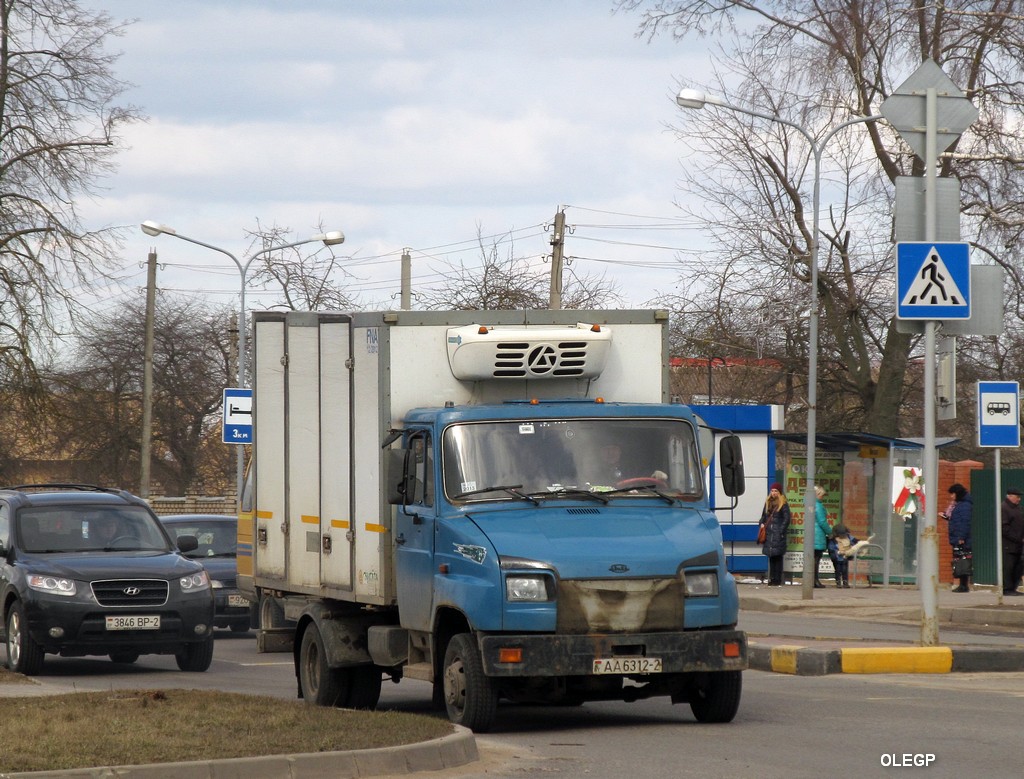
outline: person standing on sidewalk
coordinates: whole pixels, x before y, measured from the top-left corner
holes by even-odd
[[[780,483],[776,482],[771,484],[769,493],[758,525],[765,527],[765,539],[762,545],[762,553],[768,557],[769,569],[768,586],[781,586],[783,582],[783,562],[787,544],[788,529],[791,518],[791,512]]]
[[[832,530],[828,523],[826,510],[823,504],[823,499],[825,495],[825,488],[820,484],[815,486],[816,499],[815,504],[814,549],[815,573],[814,588],[824,588],[824,584],[820,580],[820,565],[821,559],[827,547],[827,540]]]
[[[1024,568],[1022,561],[1022,553],[1024,553],[1024,513],[1021,508],[1021,490],[1015,487],[1009,487],[1001,507],[1002,548],[1003,562],[1003,595],[1018,596],[1024,594],[1017,590]]]
[[[965,567],[970,570],[969,563],[962,563],[958,565],[958,561],[971,559],[972,555],[971,534],[971,523],[973,512],[973,500],[966,488],[961,483],[954,483],[948,488],[948,492],[956,502],[948,515],[948,539],[952,548],[953,558],[954,576],[959,577],[959,585],[952,592],[965,593],[970,591],[969,586],[970,573],[955,573]]]

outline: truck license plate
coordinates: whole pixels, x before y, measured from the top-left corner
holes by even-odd
[[[233,594],[229,594],[227,600],[228,606],[235,607],[249,607],[249,601],[241,595]]]
[[[123,616],[105,616],[106,630],[155,630],[160,628],[160,616],[156,615],[149,616],[135,615],[127,615]]]
[[[615,657],[613,658],[602,658],[594,659],[592,673],[597,675],[604,674],[662,673],[662,658],[648,657]]]

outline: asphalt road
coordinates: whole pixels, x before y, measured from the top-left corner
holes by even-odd
[[[744,675],[744,696],[736,721],[727,725],[698,725],[686,705],[673,706],[665,699],[625,703],[595,703],[577,707],[502,706],[493,732],[476,737],[482,761],[445,775],[465,779],[486,779],[563,776],[596,779],[663,779],[667,776],[751,776],[796,779],[834,775],[889,776],[925,771],[929,777],[1019,777],[1020,706],[1024,693],[1024,674],[889,675],[802,677],[748,670]],[[47,657],[44,675],[37,678],[40,693],[131,688],[195,688],[258,693],[295,700],[295,682],[289,654],[256,654],[254,634],[240,636],[219,630],[213,665],[207,673],[180,673],[172,657],[144,657],[131,666],[116,666],[103,658],[69,659]],[[385,682],[380,708],[431,714],[429,684],[408,680],[396,685]],[[785,629],[785,619],[811,619],[824,630],[821,616],[756,615],[771,630]],[[753,630],[755,616],[744,614],[747,629]],[[913,760],[930,761],[928,766],[913,766]],[[1010,635],[999,640],[1020,640]]]

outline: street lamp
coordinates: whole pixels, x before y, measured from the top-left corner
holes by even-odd
[[[219,252],[229,257],[234,263],[240,273],[240,299],[239,350],[237,372],[237,387],[246,387],[247,352],[246,347],[246,280],[249,267],[257,257],[276,251],[319,241],[328,246],[338,245],[344,242],[344,234],[340,231],[332,231],[316,235],[306,239],[267,247],[256,252],[243,262],[227,250],[181,234],[171,227],[147,219],[141,225],[142,231],[147,235],[155,237],[164,234]],[[236,475],[237,498],[240,502],[242,496],[244,461],[244,448],[239,446],[237,452]]]
[[[804,503],[804,532],[802,598],[812,599],[815,576],[809,575],[814,562],[813,527],[815,512],[814,478],[816,471],[816,432],[818,324],[818,291],[819,215],[821,164],[823,150],[827,142],[840,131],[852,125],[882,119],[881,115],[860,116],[843,122],[830,130],[818,140],[804,127],[780,116],[730,104],[717,97],[695,89],[682,89],[675,100],[681,108],[701,109],[708,104],[763,119],[793,128],[805,138],[812,151],[814,162],[812,205],[812,229],[809,260],[810,272],[810,295],[808,380],[807,455]]]

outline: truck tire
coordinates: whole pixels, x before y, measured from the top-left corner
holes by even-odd
[[[205,672],[211,666],[214,650],[214,640],[211,635],[207,640],[185,644],[175,655],[176,662],[180,670],[188,672]]]
[[[23,607],[19,600],[12,603],[7,616],[6,627],[7,643],[6,647],[8,668],[13,672],[29,676],[38,675],[41,671],[43,665],[45,653],[41,645],[35,642],[30,635]]]
[[[259,623],[258,627],[261,629],[271,629],[282,628],[287,626],[283,608],[277,600],[271,596],[261,594],[259,602]]]
[[[724,723],[731,722],[737,713],[741,697],[742,683],[742,671],[722,671],[705,674],[694,686],[690,695],[691,710],[698,721],[704,723]]]
[[[466,727],[475,732],[487,732],[492,725],[496,714],[498,696],[494,681],[484,674],[479,649],[470,634],[458,634],[453,636],[446,650],[443,669],[444,699],[449,720],[454,723]]]
[[[349,669],[332,669],[327,662],[327,656],[321,634],[315,624],[310,624],[303,634],[298,657],[298,677],[303,699],[308,703],[323,706],[346,706],[349,689]]]

